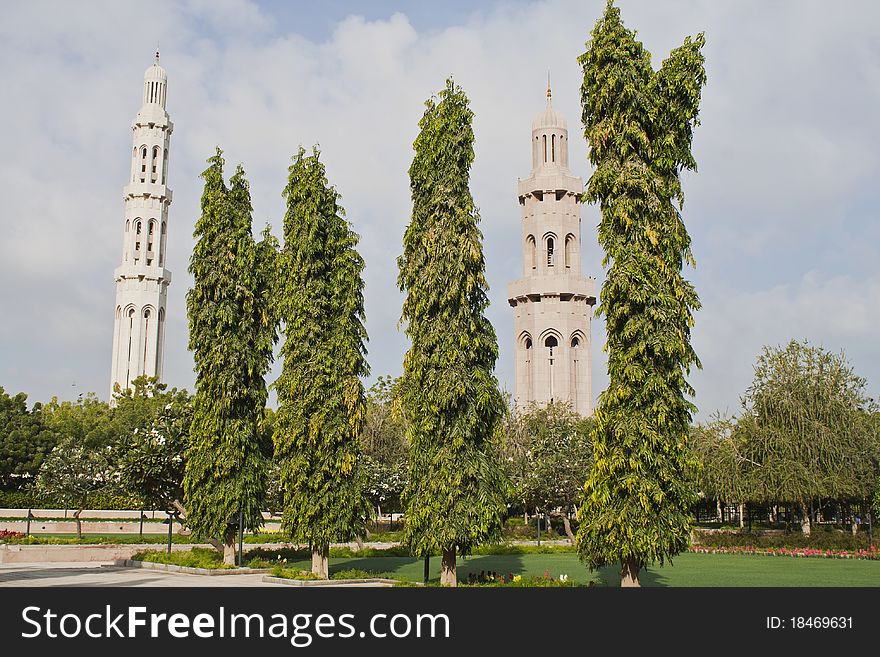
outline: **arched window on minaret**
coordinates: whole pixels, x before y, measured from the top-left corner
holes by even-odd
[[[165,309],[160,307],[158,315],[157,346],[155,368],[155,376],[156,376],[161,378],[164,346],[164,339]]]
[[[524,381],[526,393],[526,402],[531,402],[534,398],[532,387],[532,382],[533,378],[532,371],[532,363],[533,343],[531,338],[527,333],[523,340],[524,352]]]
[[[150,328],[151,312],[149,308],[145,308],[143,312],[143,328],[141,333],[143,342],[142,366],[139,373],[144,374],[148,371],[147,367],[149,347],[151,343],[150,334]]]
[[[159,146],[154,146],[152,150],[151,175],[151,182],[156,184],[158,177],[158,169],[160,150]]]
[[[549,392],[548,396],[550,401],[553,402],[555,393],[554,376],[555,373],[554,368],[555,361],[557,358],[556,351],[558,347],[558,340],[554,335],[548,335],[545,339],[544,345],[547,350],[548,366]]]
[[[154,245],[156,237],[156,231],[157,221],[154,219],[150,219],[148,226],[147,244],[146,253],[146,265],[151,267],[154,256]]]
[[[125,387],[128,388],[131,380],[131,368],[133,345],[133,325],[135,313],[134,308],[130,308],[127,314],[128,318],[128,328],[127,332],[128,338],[128,343],[126,365],[126,370]]]
[[[571,379],[570,394],[575,411],[577,409],[578,375],[581,341],[580,336],[576,335],[571,338]]]
[[[136,264],[139,261],[141,254],[142,226],[142,220],[138,217],[135,221],[135,231],[134,240],[133,259]]]
[[[165,253],[166,243],[166,237],[167,227],[166,222],[163,221],[161,227],[161,232],[159,246],[159,266],[164,266]],[[160,311],[160,318],[162,313]]]
[[[546,135],[542,135],[543,153],[543,160],[545,164],[547,161],[547,142]]]
[[[570,234],[566,236],[565,243],[565,251],[564,255],[566,268],[571,268],[574,256],[573,252],[574,248],[574,236]]]
[[[143,183],[146,181],[146,177],[147,157],[148,150],[145,145],[141,147],[141,165],[140,182]]]
[[[162,177],[162,183],[163,185],[167,184],[168,155],[167,147],[163,152]]]
[[[546,240],[547,267],[553,267],[555,259],[555,240],[553,236],[548,236]]]
[[[123,260],[127,262],[129,254],[131,237],[131,220],[126,220],[124,240],[124,251],[123,256],[124,256]]]
[[[555,134],[551,136],[551,158],[554,163],[555,163],[556,159],[555,157],[556,153],[556,136]]]
[[[526,242],[526,261],[529,268],[533,270],[536,269],[536,241],[534,235],[528,235]]]

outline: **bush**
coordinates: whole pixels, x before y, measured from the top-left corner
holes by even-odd
[[[139,552],[132,556],[131,560],[157,563],[170,564],[187,567],[210,569],[233,568],[222,563],[222,557],[217,550],[206,548],[196,548],[186,551],[179,551],[168,553],[164,551],[156,551],[150,550]]]
[[[744,547],[767,548],[810,548],[820,550],[852,550],[867,549],[869,545],[867,533],[862,531],[854,537],[851,532],[830,528],[815,528],[809,537],[799,532],[761,533],[744,531],[702,532],[695,532],[695,544],[707,547]]]
[[[55,496],[42,494],[31,491],[0,491],[0,508],[31,509],[60,509],[67,508],[74,509],[78,508],[78,502],[68,502]],[[128,496],[104,492],[98,492],[89,495],[87,499],[87,508],[95,510],[139,510],[143,508],[140,502]]]
[[[275,565],[272,570],[271,575],[275,577],[298,580],[318,580],[323,579],[310,571],[300,570],[287,567],[283,565]]]

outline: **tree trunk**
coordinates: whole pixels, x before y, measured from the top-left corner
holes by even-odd
[[[82,538],[81,524],[81,514],[85,508],[87,503],[87,494],[83,494],[80,503],[78,510],[73,514],[76,520],[77,538],[80,539]]]
[[[457,587],[456,556],[456,547],[451,548],[443,550],[441,565],[441,573],[440,580],[441,586]]]
[[[803,500],[799,502],[801,514],[801,529],[804,536],[808,537],[811,535],[811,531],[810,518],[807,505]]]
[[[222,555],[225,555],[225,544],[219,540],[211,537],[204,538],[204,540]]]
[[[356,535],[355,537],[355,541],[358,547],[358,550],[363,550],[364,548],[364,542],[363,537],[359,536],[361,535]]]
[[[329,579],[329,546],[317,547],[319,546],[313,546],[312,553],[312,572],[323,579]]]
[[[621,562],[621,587],[640,587],[639,574],[640,566],[637,560],[633,557],[629,557]]]
[[[720,500],[716,500],[716,504],[717,518],[719,524],[723,524],[723,514],[721,502]]]
[[[741,503],[738,505],[739,527],[742,529],[744,526],[744,505],[745,504]]]
[[[224,539],[223,548],[223,561],[224,565],[234,566],[236,563],[235,533],[227,533]]]
[[[566,513],[562,517],[565,532],[569,540],[570,544],[575,544],[575,536],[571,528],[570,521]]]

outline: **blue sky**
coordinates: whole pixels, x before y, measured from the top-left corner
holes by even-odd
[[[591,174],[580,126],[578,57],[605,0],[549,0],[542,2],[248,2],[244,0],[191,0],[184,2],[38,2],[9,5],[0,28],[0,56],[4,62],[4,156],[0,161],[2,197],[0,254],[0,385],[10,392],[26,391],[32,401],[108,390],[114,296],[113,269],[119,264],[123,229],[122,189],[129,171],[130,123],[140,104],[142,75],[159,40],[169,78],[168,109],[174,122],[169,179],[175,197],[170,210],[168,261],[175,278],[170,289],[165,367],[168,384],[193,389],[192,359],[188,352],[184,298],[191,281],[186,273],[200,193],[198,175],[216,144],[225,148],[229,172],[242,161],[254,193],[255,229],[281,223],[286,169],[299,144],[320,143],[329,174],[362,241],[372,376],[399,373],[407,339],[397,326],[402,298],[396,289],[396,261],[409,211],[408,169],[423,103],[452,73],[471,98],[477,142],[471,189],[481,210],[493,322],[502,348],[497,370],[502,386],[513,387],[513,320],[506,298],[506,284],[521,274],[519,217],[515,179],[528,175],[530,119],[543,108],[547,68],[553,70],[554,106],[569,118],[572,169],[585,179]],[[716,410],[736,412],[761,347],[800,338],[846,354],[874,397],[880,394],[880,140],[875,129],[880,98],[880,7],[870,2],[740,2],[619,0],[624,19],[653,54],[655,67],[686,36],[705,30],[708,82],[693,145],[700,172],[685,176],[685,220],[693,238],[697,269],[686,271],[704,302],[692,334],[704,368],[691,376],[703,420]],[[602,280],[601,255],[596,239],[597,209],[588,205],[582,212],[583,271]],[[594,396],[606,385],[603,324],[593,322]]]

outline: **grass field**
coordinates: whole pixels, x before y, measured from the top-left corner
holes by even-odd
[[[710,554],[681,554],[673,562],[662,567],[653,567],[642,573],[642,586],[677,587],[723,587],[738,586],[823,587],[880,586],[880,561]],[[458,576],[461,581],[471,572],[494,571],[500,574],[519,574],[525,577],[540,577],[546,571],[555,579],[562,573],[579,582],[595,581],[597,585],[619,586],[619,575],[616,568],[605,568],[590,574],[575,554],[524,554],[520,555],[482,555],[458,559]],[[413,581],[421,581],[423,574],[423,562],[409,557],[330,558],[330,570],[356,569],[392,575]],[[434,580],[439,579],[439,558],[431,558],[430,576]],[[304,560],[288,563],[293,568],[310,569],[310,562]]]

